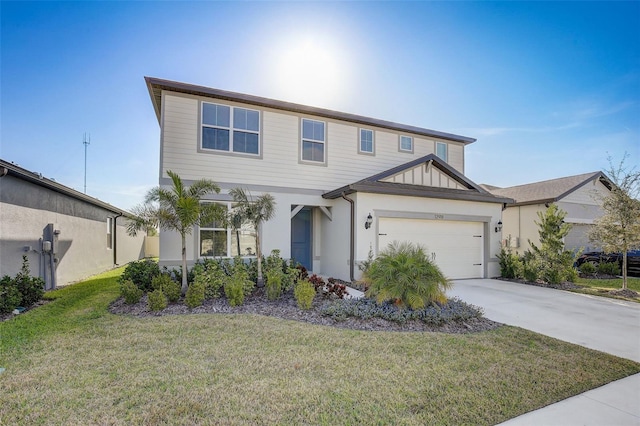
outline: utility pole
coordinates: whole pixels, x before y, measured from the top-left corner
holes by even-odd
[[[85,156],[84,159],[84,192],[86,195],[86,185],[87,165],[87,146],[90,145],[90,134],[89,134],[87,139],[87,133],[85,132],[83,137],[84,151]]]

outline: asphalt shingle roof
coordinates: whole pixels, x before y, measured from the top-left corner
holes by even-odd
[[[606,181],[606,177],[601,171],[571,176],[527,184],[504,188],[497,188],[487,185],[483,187],[495,195],[514,199],[516,204],[529,204],[547,202],[555,202],[584,185],[592,181],[597,178],[604,178]]]

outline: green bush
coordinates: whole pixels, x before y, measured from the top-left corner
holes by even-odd
[[[272,270],[267,270],[266,277],[266,290],[267,298],[272,301],[278,299],[282,295],[283,285],[283,274],[282,270],[270,269]]]
[[[4,314],[12,312],[15,308],[19,306],[21,301],[22,297],[16,285],[14,280],[9,276],[5,275],[0,281],[0,314]]]
[[[194,273],[194,282],[197,282],[205,288],[205,299],[207,300],[220,297],[220,290],[223,286],[226,279],[226,275],[219,263],[215,260],[207,259],[204,263],[196,265],[193,269]]]
[[[431,262],[421,246],[406,242],[393,242],[384,250],[378,256],[372,263],[366,273],[366,279],[372,284],[366,294],[370,297],[375,297],[379,304],[389,300],[399,305],[408,307],[412,309],[420,309],[434,302],[447,302],[445,291],[451,287],[451,282],[443,275],[438,266]]]
[[[228,300],[230,306],[238,306],[243,304],[244,302],[243,281],[235,277],[231,277],[227,282],[224,287],[225,294]]]
[[[139,302],[143,295],[143,291],[136,286],[133,281],[129,279],[121,282],[120,285],[120,294],[124,299],[126,304],[135,304]]]
[[[151,289],[154,290],[163,290],[165,285],[172,281],[171,277],[167,274],[163,273],[153,277],[151,283]]]
[[[608,275],[616,276],[620,275],[621,271],[621,269],[618,263],[616,262],[601,262],[598,266],[598,273]]]
[[[176,281],[170,280],[164,284],[162,288],[162,292],[164,293],[167,298],[169,302],[173,303],[177,302],[180,298],[181,294],[181,286]]]
[[[499,262],[501,277],[509,279],[519,278],[522,274],[523,265],[522,261],[518,255],[514,253],[509,243],[505,246],[502,246],[500,252],[497,256]]]
[[[188,288],[187,292],[185,296],[185,303],[188,308],[192,309],[202,305],[204,301],[205,297],[205,289],[203,283],[194,281]]]
[[[29,307],[41,299],[44,293],[44,281],[38,277],[33,277],[30,275],[30,271],[28,259],[26,255],[23,255],[23,262],[21,270],[16,276],[14,280],[16,286],[21,296],[20,306]]]
[[[145,260],[129,263],[122,274],[119,279],[120,283],[130,280],[140,289],[146,292],[153,290],[152,283],[153,278],[160,275],[160,269],[157,262],[146,258]]]
[[[315,286],[306,280],[300,280],[296,285],[294,289],[294,294],[297,304],[300,309],[307,310],[311,308],[313,300],[316,294]]]
[[[148,308],[152,311],[156,312],[157,311],[161,311],[167,307],[168,303],[166,297],[161,289],[157,289],[148,294]]]
[[[580,272],[585,275],[591,275],[595,274],[598,269],[593,263],[589,262],[584,262],[579,268]]]

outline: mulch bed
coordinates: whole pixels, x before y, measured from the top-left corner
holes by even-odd
[[[513,282],[523,284],[535,286],[555,289],[562,290],[569,290],[585,288],[584,286],[569,282],[565,282],[558,284],[552,284],[540,282],[533,282],[521,279],[511,279],[499,277],[495,278],[495,279],[503,281]]]
[[[146,294],[138,304],[127,305],[121,297],[109,307],[110,312],[117,314],[131,315],[141,317],[194,314],[250,314],[268,316],[326,326],[357,330],[374,331],[440,332],[453,334],[472,333],[491,330],[503,325],[485,318],[475,319],[464,322],[455,322],[438,326],[429,325],[421,321],[408,321],[403,324],[376,318],[367,320],[355,318],[348,318],[340,322],[320,313],[320,307],[330,301],[321,297],[316,297],[311,309],[307,311],[299,309],[291,292],[286,293],[276,301],[269,301],[266,297],[264,289],[257,289],[241,306],[231,307],[225,298],[214,299],[205,301],[204,305],[191,310],[180,302],[170,305],[161,312],[153,312],[148,309]]]

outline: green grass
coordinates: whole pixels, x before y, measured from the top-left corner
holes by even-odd
[[[586,287],[582,289],[570,290],[572,291],[582,293],[615,298],[638,302],[640,302],[640,298],[626,298],[618,296],[613,296],[608,293],[612,290],[622,289],[622,278],[608,279],[598,279],[578,278],[576,283]],[[627,281],[627,285],[629,289],[640,293],[640,278],[632,277],[628,277]]]
[[[49,294],[53,302],[0,324],[0,366],[7,368],[0,376],[0,424],[410,424],[494,424],[640,371],[639,364],[509,326],[487,332],[468,335],[354,331],[249,315],[221,315],[209,314],[139,318],[110,315],[106,306],[118,296],[117,275],[121,269]]]

